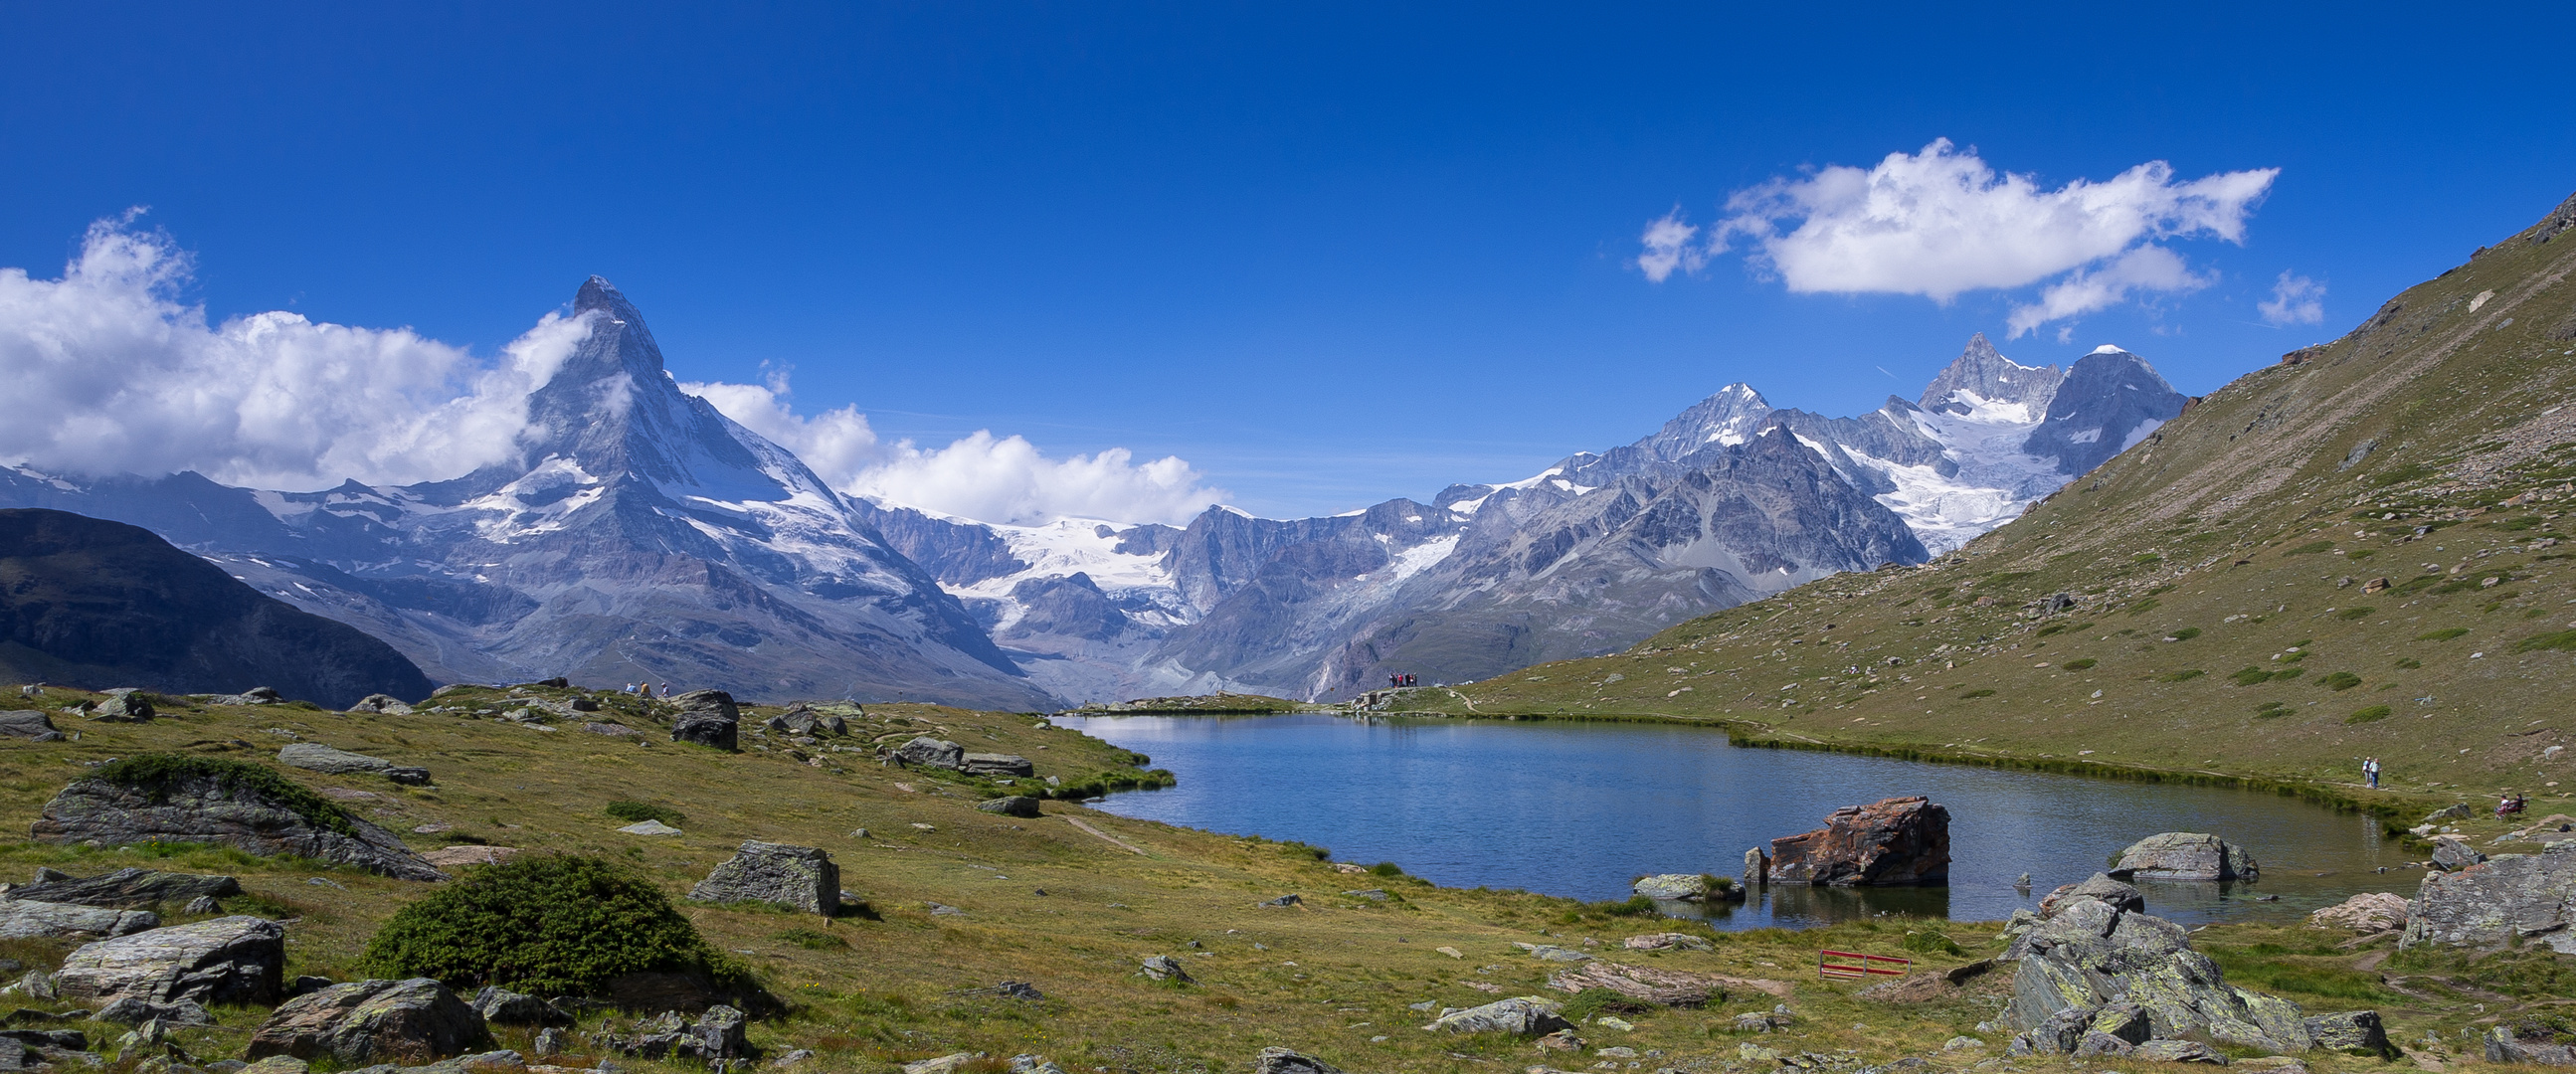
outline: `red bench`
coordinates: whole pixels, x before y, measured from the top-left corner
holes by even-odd
[[[1830,979],[1864,979],[1877,976],[1903,977],[1910,972],[1911,960],[1898,957],[1829,950],[1821,950],[1818,964],[1820,977]]]

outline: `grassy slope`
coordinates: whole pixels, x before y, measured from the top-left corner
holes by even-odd
[[[629,863],[676,898],[746,838],[825,846],[883,919],[822,920],[762,909],[678,904],[719,947],[739,952],[797,1011],[754,1030],[762,1045],[822,1049],[825,1069],[888,1070],[893,1062],[962,1050],[1055,1055],[1073,1070],[1236,1069],[1259,1047],[1284,1043],[1356,1070],[1455,1070],[1464,1056],[1516,1067],[1540,1059],[1526,1042],[1433,1038],[1410,1002],[1466,1007],[1501,994],[1541,992],[1546,968],[1512,948],[1512,941],[1579,943],[1683,926],[1521,893],[1437,889],[1409,878],[1345,874],[1307,848],[1126,820],[1058,801],[1038,820],[1012,820],[972,810],[988,785],[889,768],[825,751],[825,768],[798,762],[783,737],[748,735],[736,756],[669,742],[656,732],[640,743],[567,729],[545,733],[472,714],[506,707],[467,691],[439,699],[466,712],[374,717],[290,707],[182,709],[144,726],[57,720],[81,739],[44,745],[0,739],[0,814],[22,827],[86,764],[149,750],[183,750],[266,762],[285,734],[432,768],[437,787],[401,788],[376,778],[282,771],[317,790],[369,791],[353,808],[396,832],[442,823],[452,831],[405,835],[421,850],[465,841],[606,855]],[[1592,1044],[1666,1052],[1658,1063],[1708,1069],[1750,1040],[1789,1051],[1925,1054],[1994,1015],[2003,999],[1998,978],[1967,994],[1902,1006],[1860,1000],[1805,973],[1820,945],[1901,954],[1908,929],[1947,929],[1968,954],[1917,954],[1926,968],[1949,967],[1991,950],[1992,927],[1885,919],[1806,933],[1767,931],[1719,936],[1715,953],[1622,954],[1635,962],[1794,982],[1801,1023],[1786,1036],[1745,1037],[1728,1029],[1734,1013],[1769,1008],[1773,997],[1752,992],[1706,1010],[1633,1014],[1634,1032],[1585,1026]],[[365,938],[422,885],[220,851],[139,852],[17,842],[0,845],[0,869],[24,876],[41,863],[85,876],[129,864],[237,873],[252,895],[229,908],[289,917],[289,972],[358,977]],[[2349,969],[2356,956],[2309,929],[2217,929],[2204,942],[2287,945],[2243,964],[2250,975],[2302,968],[2281,990],[2318,1011],[2377,1003],[2408,1033],[2465,1019],[2476,996],[2426,985],[2413,1000]],[[936,732],[976,747],[1021,753],[1070,783],[1135,771],[1125,750],[1018,716],[913,706],[872,707],[850,743]],[[618,834],[604,806],[635,798],[682,811],[684,836],[649,839]],[[200,1056],[235,1056],[264,1011],[228,1010],[217,1029],[184,1031],[180,1042]],[[1139,958],[1163,952],[1181,957],[1202,983],[1183,989],[1149,984],[1134,973]],[[1050,997],[1038,1004],[969,994],[1007,979],[1033,982]],[[33,963],[59,955],[68,944],[10,940],[2,953]],[[653,727],[634,700],[611,694],[612,719]],[[1134,854],[1074,827],[1075,818],[1146,851]],[[1303,909],[1257,909],[1260,899],[1299,892]],[[1383,905],[1339,894],[1367,886],[1393,894]],[[964,909],[964,917],[933,916],[932,901]]]
[[[1458,690],[1418,690],[1398,707],[1481,713],[1652,714],[1733,721],[1753,736],[1853,746],[2354,782],[2360,757],[2380,756],[2391,787],[2455,797],[2507,787],[2555,795],[2568,763],[2543,751],[2570,741],[2562,701],[2576,670],[2576,548],[2563,543],[2576,470],[2576,341],[2576,231],[2544,244],[2518,237],[2400,296],[2348,337],[2246,375],[2016,521],[1929,565],[1836,577],[1677,627],[1616,656],[1543,665]],[[2050,614],[2034,602],[2065,592],[2075,608]],[[2376,448],[2345,466],[2364,441]]]

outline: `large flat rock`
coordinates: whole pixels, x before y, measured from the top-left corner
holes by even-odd
[[[52,981],[61,995],[68,999],[106,1001],[131,996],[155,1002],[189,1000],[204,1004],[273,1002],[279,993],[284,959],[282,925],[251,916],[234,916],[148,931],[87,944],[72,952]]]

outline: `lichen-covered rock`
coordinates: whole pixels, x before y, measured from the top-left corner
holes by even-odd
[[[237,896],[243,893],[236,878],[230,876],[175,873],[128,867],[97,877],[83,879],[66,877],[44,880],[9,891],[9,898],[122,909],[140,909],[167,903],[186,904],[198,898],[221,898]]]
[[[2148,837],[2125,849],[2109,875],[2118,878],[2218,881],[2251,881],[2259,878],[2259,866],[2249,851],[2210,834],[2167,832]]]
[[[149,911],[112,909],[14,898],[0,899],[0,938],[11,939],[41,938],[102,938],[123,936],[159,927],[159,916]]]
[[[53,986],[64,998],[106,1001],[131,995],[160,1003],[186,999],[201,1003],[266,1003],[276,999],[282,978],[284,929],[278,923],[250,916],[232,916],[93,942],[73,951],[53,978]]]
[[[2146,908],[2142,894],[2135,886],[2113,879],[2105,873],[2097,873],[2085,881],[2060,887],[2041,900],[2038,913],[2041,918],[2053,917],[2059,907],[2075,899],[2097,899],[2125,911],[2142,911]]]
[[[902,763],[962,771],[965,752],[960,744],[927,736],[917,736],[891,751],[894,758]]]
[[[688,899],[721,903],[764,902],[829,917],[839,912],[840,872],[828,853],[818,848],[750,841],[741,844],[736,855],[715,868],[708,877],[690,890]]]
[[[639,1021],[631,1034],[604,1034],[595,1038],[601,1046],[624,1054],[651,1059],[732,1060],[746,1058],[753,1054],[744,1034],[745,1014],[732,1007],[719,1004],[709,1007],[692,1023],[676,1012],[667,1012]]]
[[[1920,796],[1887,799],[1865,806],[1843,807],[1828,816],[1824,829],[1772,841],[1768,883],[1855,886],[1938,884],[1946,882],[1950,859],[1947,809]]]
[[[2054,916],[2037,923],[2016,945],[2028,952],[2019,963],[2004,1021],[2027,1036],[2038,1030],[2034,1050],[2071,1051],[2110,1006],[2123,1003],[2142,1009],[2153,1040],[2203,1036],[2287,1052],[2306,1050],[2313,1040],[2295,1003],[2228,985],[2216,963],[2191,948],[2186,931],[2168,921],[2091,897],[2062,902]]]
[[[349,707],[348,712],[400,715],[408,715],[415,712],[411,705],[389,695],[379,693],[369,695]]]
[[[1725,1000],[1727,978],[1709,974],[1600,961],[1592,961],[1551,974],[1547,982],[1550,989],[1577,994],[1588,988],[1605,988],[1635,1000],[1669,1007],[1698,1008]]]
[[[253,1034],[244,1057],[254,1060],[281,1054],[309,1061],[328,1059],[346,1068],[388,1062],[416,1066],[467,1053],[492,1043],[484,1019],[442,984],[426,977],[401,980],[372,980],[333,985],[283,1003]]]
[[[1155,955],[1142,960],[1140,973],[1152,981],[1174,981],[1180,983],[1193,983],[1194,979],[1178,961],[1166,955]]]
[[[104,775],[75,781],[49,801],[30,832],[38,841],[122,846],[154,842],[219,844],[262,855],[295,854],[337,864],[355,865],[394,878],[429,881],[448,878],[412,853],[396,836],[284,781],[273,772],[242,765],[266,777],[241,778],[223,769],[181,770],[157,779],[122,782]]]
[[[34,710],[0,712],[0,736],[22,738],[42,742],[61,741],[66,737],[55,727],[47,713]]]
[[[1034,764],[1026,757],[1006,754],[966,752],[960,756],[959,768],[966,774],[989,777],[1029,777],[1034,775]]]
[[[2576,905],[2576,839],[2554,843],[2539,855],[2499,855],[2455,873],[2429,872],[2423,877],[2417,897],[2410,902],[2401,949],[2423,944],[2485,948],[2502,948],[2524,936],[2564,954],[2576,954],[2576,915],[2571,915],[2571,905]]]
[[[190,1000],[179,1000],[168,1003],[160,1003],[129,995],[114,1000],[91,1015],[89,1020],[133,1026],[156,1020],[168,1026],[206,1026],[215,1024],[214,1017],[200,1004]]]
[[[2519,1032],[2516,1026],[2501,1024],[2490,1029],[2484,1039],[2484,1056],[2487,1062],[2537,1065],[2576,1066],[2576,1047],[2558,1043],[2556,1035],[2546,1025],[2532,1025]]]
[[[2375,892],[2357,894],[2337,905],[2320,909],[2310,915],[2310,925],[2323,928],[2342,928],[2364,933],[2373,933],[2406,928],[2408,920],[2408,900],[2393,893]]]
[[[2153,1040],[2138,1046],[2130,1052],[2128,1058],[2146,1061],[2229,1065],[2228,1059],[2205,1044],[2196,1041],[2177,1039]]]
[[[702,689],[682,693],[666,699],[672,706],[684,712],[701,712],[729,722],[739,723],[740,716],[737,704],[728,692],[716,689]]]
[[[141,693],[131,690],[113,691],[110,696],[87,713],[89,719],[105,722],[147,722],[157,714],[154,708]]]
[[[2394,1057],[2395,1051],[2386,1034],[2384,1022],[2376,1011],[2365,1010],[2328,1014],[2307,1019],[2305,1024],[2318,1047],[2367,1053],[2378,1056]]]
[[[1445,1014],[1427,1026],[1427,1030],[1452,1033],[1501,1033],[1520,1036],[1535,1036],[1573,1029],[1573,1024],[1560,1015],[1561,1005],[1544,997],[1526,996],[1506,999]]]
[[[2445,870],[2456,872],[2485,861],[2486,857],[2461,838],[2450,836],[2435,837],[2433,851],[2429,858],[2435,865]]]
[[[529,1026],[559,1026],[572,1024],[572,1019],[550,1003],[536,996],[485,985],[468,1005],[489,1024]]]
[[[1032,796],[1014,795],[985,801],[976,807],[981,811],[1025,819],[1032,819],[1041,816],[1040,800]]]
[[[1699,874],[1657,874],[1638,878],[1632,882],[1632,894],[1659,900],[1700,901],[1710,897],[1714,889],[1709,877]]]
[[[1655,950],[1673,948],[1701,951],[1714,951],[1714,944],[1707,938],[1687,933],[1665,932],[1626,937],[1623,943],[1626,948],[1638,950]]]

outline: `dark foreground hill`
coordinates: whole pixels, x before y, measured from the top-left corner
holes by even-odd
[[[1618,656],[1533,667],[1452,693],[1425,691],[1404,705],[1484,712],[1653,713],[1734,720],[1757,736],[1960,755],[2044,756],[2071,763],[2356,779],[2361,758],[2380,757],[2393,786],[2555,794],[2571,775],[2565,696],[2576,683],[2576,522],[2565,518],[2576,491],[2576,198],[2532,226],[2394,298],[2349,334],[2241,377],[2009,524],[1928,565],[1833,577],[1665,631]]]
[[[433,688],[420,669],[387,644],[360,631],[266,597],[202,558],[188,554],[142,528],[60,511],[0,509],[0,679],[135,687],[174,693],[230,693],[265,684],[293,697],[342,708],[373,692],[418,700]]]

